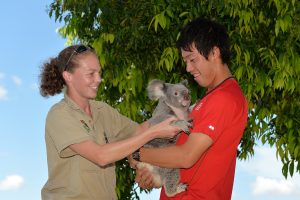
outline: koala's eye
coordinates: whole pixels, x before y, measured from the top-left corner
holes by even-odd
[[[174,95],[177,96],[178,94],[178,92],[175,92]]]

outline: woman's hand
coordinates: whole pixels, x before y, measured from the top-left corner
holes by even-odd
[[[171,117],[149,128],[150,130],[154,132],[153,136],[156,138],[172,138],[178,134],[181,130],[181,128],[177,126],[172,125],[171,122],[178,120],[179,119],[175,117]]]

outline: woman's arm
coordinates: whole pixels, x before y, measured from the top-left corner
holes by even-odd
[[[144,123],[137,128],[134,136],[127,139],[111,143],[100,145],[90,140],[85,141],[75,144],[70,145],[70,149],[89,160],[101,166],[105,166],[106,165],[122,159],[129,155],[136,150],[149,141],[155,138],[171,138],[175,136],[180,130],[178,127],[170,125],[170,122],[175,120],[176,118],[172,117],[156,125],[149,128],[147,123]]]
[[[135,135],[145,132],[148,128],[149,129],[150,126],[149,121],[146,121],[138,125],[136,130]]]

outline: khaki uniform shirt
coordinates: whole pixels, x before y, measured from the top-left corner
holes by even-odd
[[[49,200],[113,200],[117,199],[115,191],[116,181],[114,164],[103,167],[97,165],[91,162],[72,151],[69,147],[72,144],[88,140],[92,140],[99,144],[103,144],[113,142],[122,139],[130,137],[135,131],[137,124],[121,114],[106,103],[98,101],[90,101],[93,118],[91,118],[87,115],[69,98],[65,94],[65,98],[51,108],[47,116],[46,123],[45,138],[46,142],[48,165],[48,180],[42,190],[42,200]]]

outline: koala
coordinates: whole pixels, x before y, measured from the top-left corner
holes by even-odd
[[[158,100],[158,104],[153,112],[152,116],[149,120],[151,126],[156,124],[172,116],[176,116],[180,120],[173,123],[173,125],[178,126],[187,134],[189,134],[189,128],[191,125],[188,120],[189,108],[191,101],[190,91],[187,87],[188,84],[187,79],[177,84],[165,83],[163,81],[154,79],[150,82],[147,89],[149,98],[152,100]],[[167,196],[171,197],[177,194],[186,190],[187,185],[179,182],[180,178],[180,174],[179,169],[163,168],[151,165],[147,163],[139,162],[136,167],[140,168],[145,167],[152,172],[154,179],[154,184],[157,189],[163,185]],[[178,137],[178,135],[171,139],[166,139],[158,138],[150,141],[143,146],[145,147],[153,148],[158,147],[163,147],[175,144]]]

